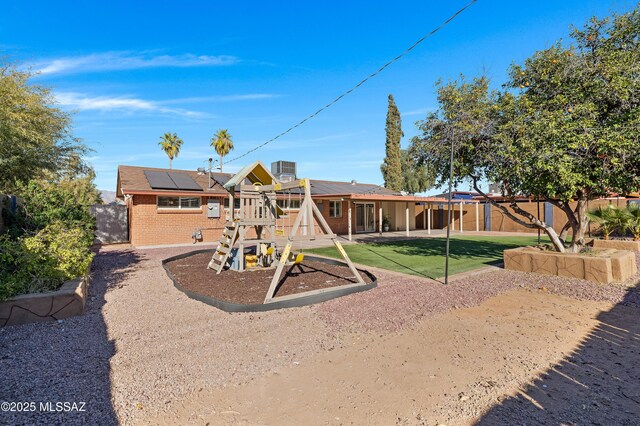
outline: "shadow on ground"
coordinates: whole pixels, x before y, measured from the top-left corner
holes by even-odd
[[[0,329],[0,402],[35,402],[36,411],[21,412],[0,412],[0,424],[77,424],[110,425],[119,423],[111,402],[110,359],[115,353],[114,343],[109,340],[102,312],[106,293],[121,284],[139,260],[139,255],[129,250],[101,251],[97,253],[92,265],[89,297],[84,315],[57,322],[7,327]],[[66,412],[56,412],[56,402],[84,403],[84,411]],[[53,403],[52,410],[42,410],[41,403]]]
[[[597,319],[601,322],[571,355],[549,369],[515,396],[506,398],[491,408],[475,425],[521,424],[570,425],[587,424],[610,425],[640,425],[640,369],[638,365],[640,358],[640,283],[634,288],[629,290],[624,300],[609,311],[601,313]]]

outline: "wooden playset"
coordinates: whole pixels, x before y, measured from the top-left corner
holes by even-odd
[[[253,268],[272,268],[276,269],[263,303],[275,302],[274,295],[281,280],[282,272],[286,266],[298,266],[304,261],[304,252],[293,253],[292,248],[296,242],[330,238],[355,277],[356,283],[348,286],[366,284],[326,221],[311,197],[311,187],[308,179],[299,179],[280,183],[266,168],[262,162],[258,161],[244,168],[223,185],[229,193],[229,216],[220,240],[208,266],[220,274],[229,263],[230,268],[242,273]],[[279,253],[276,243],[276,236],[284,237],[285,231],[278,228],[278,221],[283,219],[284,213],[277,203],[278,194],[292,193],[294,190],[301,200],[300,209],[294,222],[289,231],[283,250]],[[327,291],[327,289],[320,289],[277,298],[277,299],[307,296],[311,294]],[[255,245],[255,254],[245,255],[245,247]],[[240,209],[234,209],[236,199],[239,199]],[[330,290],[340,289],[342,287],[335,287]]]

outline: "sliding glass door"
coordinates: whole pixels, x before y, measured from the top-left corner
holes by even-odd
[[[355,228],[356,232],[375,232],[375,207],[374,203],[356,203],[355,208]]]

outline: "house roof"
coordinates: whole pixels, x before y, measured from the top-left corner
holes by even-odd
[[[202,194],[228,194],[223,185],[231,178],[231,174],[217,173],[212,173],[212,187],[208,189],[209,183],[209,179],[207,174],[200,175],[198,172],[189,170],[171,170],[173,173],[186,174],[195,181],[202,191],[174,190],[156,189],[152,188],[144,172],[149,171],[167,172],[170,169],[119,165],[118,172],[116,195],[120,197],[126,194],[170,194],[175,195],[204,193]]]
[[[373,184],[366,184],[354,182],[342,182],[310,179],[312,195],[348,195],[352,194],[365,195],[402,195],[401,193]]]
[[[274,177],[261,162],[256,162],[234,175],[226,173],[212,173],[212,187],[208,189],[209,181],[207,174],[200,174],[195,171],[120,165],[118,171],[116,196],[121,198],[124,194],[183,195],[227,195],[228,193],[225,187],[237,186],[240,182],[249,183],[267,181]],[[436,197],[423,197],[403,194],[374,184],[320,180],[310,180],[312,198],[345,198],[375,201],[397,201],[418,202],[422,201],[441,202],[447,201]],[[203,191],[197,191],[156,189],[152,188],[145,175],[145,171],[184,173],[193,179]],[[289,191],[293,194],[303,193],[301,189],[296,188]]]

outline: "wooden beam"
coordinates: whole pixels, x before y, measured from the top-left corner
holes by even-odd
[[[268,192],[276,192],[283,191],[289,189],[303,188],[308,181],[308,179],[301,179],[297,180],[269,185],[240,185],[241,191]]]
[[[313,209],[312,205],[315,204],[311,197],[310,183],[308,179],[304,179],[305,184],[304,188],[305,192],[305,199],[308,199],[308,203],[306,213],[307,211],[307,219],[308,223],[307,224],[308,234],[313,237],[315,234],[315,229],[313,213]]]
[[[296,219],[293,226],[290,231],[287,243],[283,252],[281,256],[264,301],[264,303],[268,303],[269,300],[273,298],[277,285],[280,280],[281,274],[288,257],[292,244],[293,239],[297,233],[299,227],[302,219],[302,216],[299,214]],[[310,199],[305,198],[301,206],[301,210],[305,209]]]
[[[364,284],[364,280],[362,278],[360,274],[357,270],[355,266],[352,262],[344,249],[341,244],[337,239],[333,239],[334,244],[340,253],[343,257],[352,272],[359,283]]]

